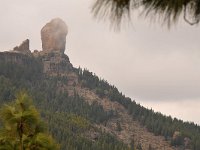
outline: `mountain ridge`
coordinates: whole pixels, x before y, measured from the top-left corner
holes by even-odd
[[[57,35],[54,40],[54,33],[49,32],[48,26],[48,33],[42,33],[44,37],[41,43],[46,43],[48,49],[41,51],[36,50],[30,54],[29,45],[29,40],[26,40],[19,46],[12,51],[0,52],[0,84],[0,90],[3,91],[0,95],[0,100],[2,103],[15,97],[13,93],[22,88],[26,88],[36,100],[35,102],[38,108],[40,108],[43,116],[49,124],[53,123],[50,128],[50,132],[61,142],[61,150],[70,149],[66,143],[74,144],[71,149],[85,149],[80,147],[82,146],[97,149],[91,146],[96,144],[100,147],[108,150],[119,148],[114,147],[115,143],[122,149],[142,149],[147,150],[151,149],[164,150],[170,150],[175,149],[179,150],[186,149],[191,149],[198,150],[200,147],[200,127],[192,123],[186,123],[180,120],[169,117],[145,108],[141,106],[134,101],[120,93],[116,87],[111,85],[106,80],[100,80],[97,76],[85,69],[78,68],[74,68],[70,61],[68,56],[64,53],[63,48],[65,48],[65,37],[68,33]],[[77,119],[82,123],[69,125],[69,131],[64,131],[65,125],[63,125],[67,118],[69,122]],[[79,147],[71,141],[69,135],[74,138],[74,136],[80,136],[75,141],[79,143]],[[107,142],[108,147],[106,148],[106,137],[103,133],[109,134]],[[61,37],[61,42],[58,47],[56,43]],[[51,21],[48,25],[54,24],[55,21]],[[56,19],[57,25],[60,19]],[[51,120],[59,120],[57,123]],[[83,136],[80,131],[84,131]],[[70,116],[71,113],[76,115]],[[83,123],[82,127],[78,126]],[[92,125],[89,128],[88,124]],[[62,128],[63,133],[60,133]],[[103,134],[103,139],[100,138]],[[110,138],[111,135],[115,138]],[[65,139],[68,142],[64,143]],[[90,122],[85,121],[84,118]],[[53,49],[56,47],[55,52]]]

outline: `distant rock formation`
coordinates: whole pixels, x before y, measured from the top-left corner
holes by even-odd
[[[24,41],[20,45],[15,47],[12,51],[0,52],[0,62],[7,62],[11,63],[24,64],[29,63],[29,57],[26,56],[31,56],[31,58],[38,58],[40,59],[43,65],[43,73],[53,76],[56,75],[64,76],[68,74],[73,68],[72,64],[70,63],[69,58],[65,53],[64,55],[66,40],[66,36],[68,31],[65,22],[58,18],[54,18],[56,19],[53,19],[42,28],[41,31],[42,46],[43,50],[42,51],[34,50],[32,54],[29,48],[29,39],[28,39]]]
[[[43,51],[48,52],[53,52],[57,51],[63,53],[64,53],[65,49],[66,40],[66,36],[68,32],[68,30],[67,26],[64,21],[59,18],[54,18],[56,19],[53,19],[48,23],[41,29],[41,35],[42,45]]]
[[[68,56],[64,54],[60,53],[50,52],[52,53],[48,53],[41,55],[43,56],[39,56],[42,58],[43,66],[43,72],[46,74],[51,75],[55,76],[53,75],[65,76],[65,74],[69,74],[67,73],[74,69],[73,68],[73,67],[69,60]]]
[[[26,40],[21,43],[23,44],[20,44],[20,45],[13,48],[14,53],[15,52],[19,52],[19,53],[31,55],[31,52],[29,48],[29,39],[26,39]]]

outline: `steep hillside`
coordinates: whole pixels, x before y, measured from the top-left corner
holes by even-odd
[[[58,140],[61,144],[63,150],[70,148],[66,145],[71,145],[71,149],[76,149],[79,144],[78,149],[88,149],[95,145],[101,149],[105,146],[106,147],[104,142],[107,142],[108,147],[116,146],[115,143],[119,143],[119,147],[126,147],[126,145],[137,147],[139,144],[144,149],[154,148],[159,150],[166,149],[178,149],[178,147],[190,147],[194,144],[191,141],[193,137],[189,135],[185,136],[188,132],[192,134],[194,130],[197,138],[198,137],[199,127],[192,124],[184,123],[181,121],[171,118],[170,124],[164,120],[169,118],[142,107],[124,96],[114,87],[110,85],[105,81],[101,80],[90,72],[86,70],[77,69],[72,67],[67,56],[62,56],[63,59],[56,60],[52,58],[57,54],[51,54],[34,57],[26,56],[23,54],[15,54],[21,61],[17,60],[17,63],[10,60],[15,60],[12,52],[10,59],[1,59],[0,68],[0,91],[1,89],[0,100],[2,104],[13,99],[16,91],[22,89],[26,89],[32,96],[37,106],[41,111],[42,115],[46,120],[50,127],[50,131]],[[177,144],[177,148],[171,146],[173,138],[174,132],[180,132],[184,135],[183,142]],[[150,125],[156,129],[161,127],[164,133],[165,130],[165,123],[166,123],[170,131],[165,135],[161,132],[150,130],[148,122],[145,123],[151,116],[152,122],[158,122]],[[48,72],[44,68],[46,62],[51,59],[55,61],[50,61],[51,66]],[[6,53],[0,53],[4,57],[10,55]],[[185,146],[185,140],[189,139],[189,144]],[[72,117],[75,122],[75,124],[68,119]],[[62,65],[65,59],[67,65]],[[79,148],[84,144],[86,148]],[[120,149],[122,148],[108,148],[106,149]],[[71,137],[72,138],[77,140],[70,141]],[[103,142],[101,141],[107,139],[108,140]],[[108,139],[103,136],[110,137]],[[120,143],[119,141],[123,142],[124,144]],[[100,144],[98,140],[102,142]],[[160,125],[162,122],[163,126]]]
[[[98,129],[95,125],[108,119],[115,115],[111,112],[105,112],[100,105],[94,104],[90,105],[81,97],[77,93],[73,96],[69,96],[68,92],[62,89],[61,83],[67,86],[70,81],[71,80],[67,80],[67,76],[49,76],[41,71],[41,67],[43,64],[40,58],[27,57],[28,62],[38,62],[36,63],[27,63],[21,64],[10,62],[0,63],[0,103],[1,105],[11,101],[15,98],[15,93],[21,90],[27,90],[29,94],[33,97],[35,104],[40,111],[42,116],[46,121],[49,127],[49,130],[52,134],[58,141],[61,145],[62,150],[72,149],[70,150],[81,149],[85,150],[102,149],[114,149],[118,150],[125,149],[129,148],[110,134]],[[15,56],[20,57],[20,53]]]
[[[93,95],[91,92],[95,93],[92,97],[98,96],[92,100],[97,100],[99,96],[99,104],[106,108],[111,105],[111,108],[116,108],[120,115],[123,112],[122,118],[127,118],[123,115],[126,113],[128,114],[128,118],[131,117],[132,121],[135,123],[134,126],[136,128],[139,124],[139,128],[135,129],[134,137],[134,141],[142,141],[144,147],[146,148],[148,142],[151,143],[151,148],[153,144],[154,148],[161,149],[167,149],[165,145],[167,141],[171,145],[173,149],[196,149],[196,150],[200,148],[200,127],[193,123],[188,122],[184,122],[175,118],[171,118],[170,116],[166,116],[161,114],[145,108],[125,96],[117,90],[117,88],[108,84],[107,81],[101,80],[96,76],[92,73],[87,70],[78,69],[79,74],[79,78],[81,78],[82,82],[82,88],[85,87],[85,90],[82,89],[80,90],[83,96],[87,97],[87,95]],[[161,147],[157,143],[154,145],[155,141],[160,141],[158,143],[163,143]],[[130,119],[124,119],[123,123],[127,121]],[[120,105],[123,109],[116,106]],[[86,99],[91,99],[91,96],[90,96]],[[90,92],[90,94],[86,94],[88,93],[88,89]],[[131,123],[129,121],[129,129]],[[162,142],[162,138],[166,142]],[[132,132],[128,131],[129,135]],[[154,133],[149,135],[149,132]],[[124,109],[126,111],[119,111]],[[136,133],[140,130],[139,134]],[[148,132],[141,132],[143,131],[148,131]],[[108,102],[111,103],[113,104],[108,104]],[[140,133],[145,133],[141,135]],[[119,121],[120,123],[123,121]],[[158,137],[156,138],[152,136]]]
[[[139,122],[135,120],[129,115],[127,110],[120,104],[116,102],[110,101],[109,99],[105,98],[102,99],[98,97],[95,93],[86,89],[83,89],[80,88],[76,89],[81,96],[85,98],[87,102],[91,103],[96,102],[103,107],[105,111],[111,111],[111,110],[117,113],[117,117],[112,118],[102,124],[95,125],[99,128],[104,130],[109,133],[114,135],[115,136],[121,141],[131,146],[131,142],[134,141],[135,143],[139,143],[141,144],[143,149],[148,149],[151,144],[152,148],[161,150],[163,149],[167,150],[171,150],[173,149],[165,139],[161,136],[156,136],[152,133],[148,132],[148,131],[145,127],[141,126]]]
[[[196,150],[200,150],[200,127],[192,123],[184,122],[180,120],[169,117],[145,108],[130,99],[119,92],[117,88],[104,80],[100,80],[97,76],[85,69],[78,68],[74,68],[70,62],[68,56],[64,54],[65,42],[65,37],[67,33],[67,28],[60,19],[55,19],[42,28],[42,38],[43,50],[31,53],[29,49],[29,40],[24,41],[20,46],[15,47],[13,51],[3,52],[0,53],[0,105],[9,102],[15,98],[15,93],[20,90],[26,90],[33,97],[35,105],[40,111],[42,116],[49,126],[49,130],[61,145],[61,150],[141,150],[182,150],[186,149]],[[54,33],[57,29],[65,32],[58,32]]]

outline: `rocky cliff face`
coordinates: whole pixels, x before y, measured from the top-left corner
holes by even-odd
[[[17,52],[27,55],[31,55],[31,52],[29,48],[29,39],[26,39],[26,40],[22,42],[23,43],[18,46],[14,47],[13,51],[16,52]]]
[[[0,63],[4,63],[19,64],[23,64],[21,65],[28,63],[29,63],[30,57],[26,55],[20,53],[8,52],[0,52]]]
[[[33,55],[36,56],[38,56],[43,59],[42,60],[44,68],[44,73],[48,74],[49,75],[57,75],[64,76],[70,71],[74,68],[73,67],[69,60],[68,56],[64,54],[66,42],[66,37],[68,30],[67,31],[67,26],[64,21],[59,18],[54,18],[56,19],[53,19],[48,23],[41,29],[41,34],[42,46],[43,50],[41,52],[37,52]]]
[[[10,51],[0,52],[0,61],[1,63],[6,62],[14,64],[24,64],[29,63],[29,57],[33,56],[32,55],[31,52],[29,48],[29,41],[28,39],[24,41],[18,46],[14,47],[12,51]]]
[[[72,72],[73,67],[69,60],[68,56],[64,54],[57,52],[59,53],[53,52],[49,53],[45,53],[39,56],[42,60],[43,64],[43,72],[49,75],[54,75],[52,76],[56,75],[63,76],[67,75],[71,70]]]

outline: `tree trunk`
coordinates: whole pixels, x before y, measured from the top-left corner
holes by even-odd
[[[23,150],[23,138],[22,140],[23,136],[23,129],[22,120],[20,120],[19,130],[20,144],[20,150]]]

